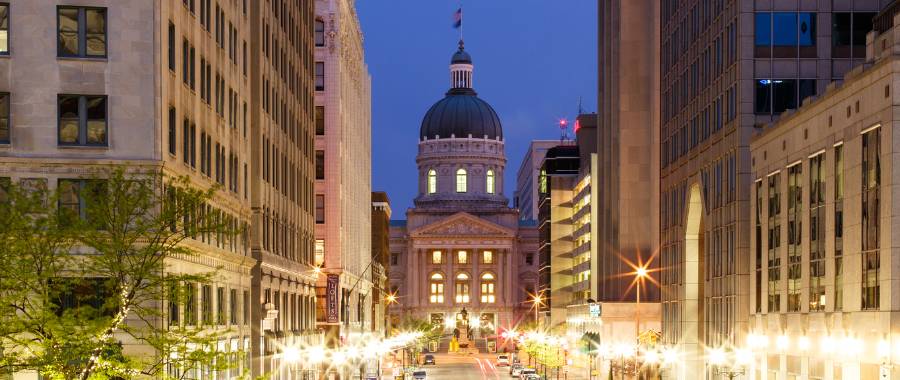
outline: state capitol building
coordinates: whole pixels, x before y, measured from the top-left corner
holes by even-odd
[[[406,220],[396,220],[391,223],[390,238],[391,263],[390,284],[400,302],[391,309],[393,320],[398,321],[407,316],[426,319],[452,327],[465,310],[477,347],[483,352],[493,350],[497,344],[496,337],[501,331],[531,317],[528,294],[536,289],[538,280],[537,254],[538,246],[537,228],[529,222],[520,222],[518,210],[509,207],[504,192],[504,172],[506,165],[505,143],[500,118],[490,105],[478,97],[473,87],[473,63],[461,40],[458,50],[453,54],[450,65],[451,87],[425,114],[420,129],[417,158],[418,176],[418,195],[406,213]]]

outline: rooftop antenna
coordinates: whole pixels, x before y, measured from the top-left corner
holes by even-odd
[[[563,145],[567,142],[569,141],[568,135],[567,130],[568,132],[568,120],[564,118],[561,118],[558,123],[561,135],[560,136],[560,144]]]
[[[579,96],[578,105],[578,115],[580,115],[584,113],[584,111],[582,105],[582,96]]]

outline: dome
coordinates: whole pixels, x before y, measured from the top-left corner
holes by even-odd
[[[420,138],[434,139],[436,135],[442,138],[449,138],[453,136],[461,139],[470,136],[477,138],[502,139],[502,130],[499,118],[493,108],[486,102],[477,97],[476,93],[470,89],[451,89],[444,98],[436,103],[428,110],[423,119],[420,131]]]
[[[452,56],[451,64],[472,64],[471,56],[461,48]]]

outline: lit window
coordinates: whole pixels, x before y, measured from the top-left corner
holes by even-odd
[[[319,267],[323,266],[324,262],[325,247],[324,246],[324,240],[320,239],[315,239],[315,265]]]
[[[468,303],[470,299],[469,292],[469,277],[466,273],[461,273],[456,276],[455,293],[455,299],[456,303]]]
[[[433,251],[431,260],[432,264],[441,264],[442,262],[442,252],[440,251]]]
[[[484,251],[482,257],[482,262],[485,264],[493,264],[493,256],[492,251]]]
[[[444,286],[443,281],[443,276],[439,273],[435,273],[431,275],[430,282],[430,303],[444,303],[444,294],[443,290]]]
[[[437,175],[435,170],[433,169],[432,169],[428,171],[428,180],[427,178],[428,184],[427,182],[428,188],[428,194],[432,194],[436,193],[437,181]]]
[[[545,170],[541,170],[539,177],[539,192],[543,194],[549,193],[548,192],[548,190],[547,175]]]
[[[459,168],[456,173],[456,191],[459,193],[465,193],[467,190],[467,173],[465,169]]]
[[[484,273],[481,277],[481,303],[495,303],[495,288],[494,275],[490,273]]]
[[[486,176],[486,189],[487,193],[492,194],[496,193],[495,192],[495,176],[493,170],[488,170]]]
[[[468,256],[466,251],[458,251],[457,254],[457,262],[460,264],[467,264],[468,262]]]

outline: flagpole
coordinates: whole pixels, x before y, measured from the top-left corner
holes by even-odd
[[[460,17],[460,26],[459,30],[460,40],[461,42],[463,39],[463,25],[462,20],[463,16],[462,7],[462,0],[459,1]]]

